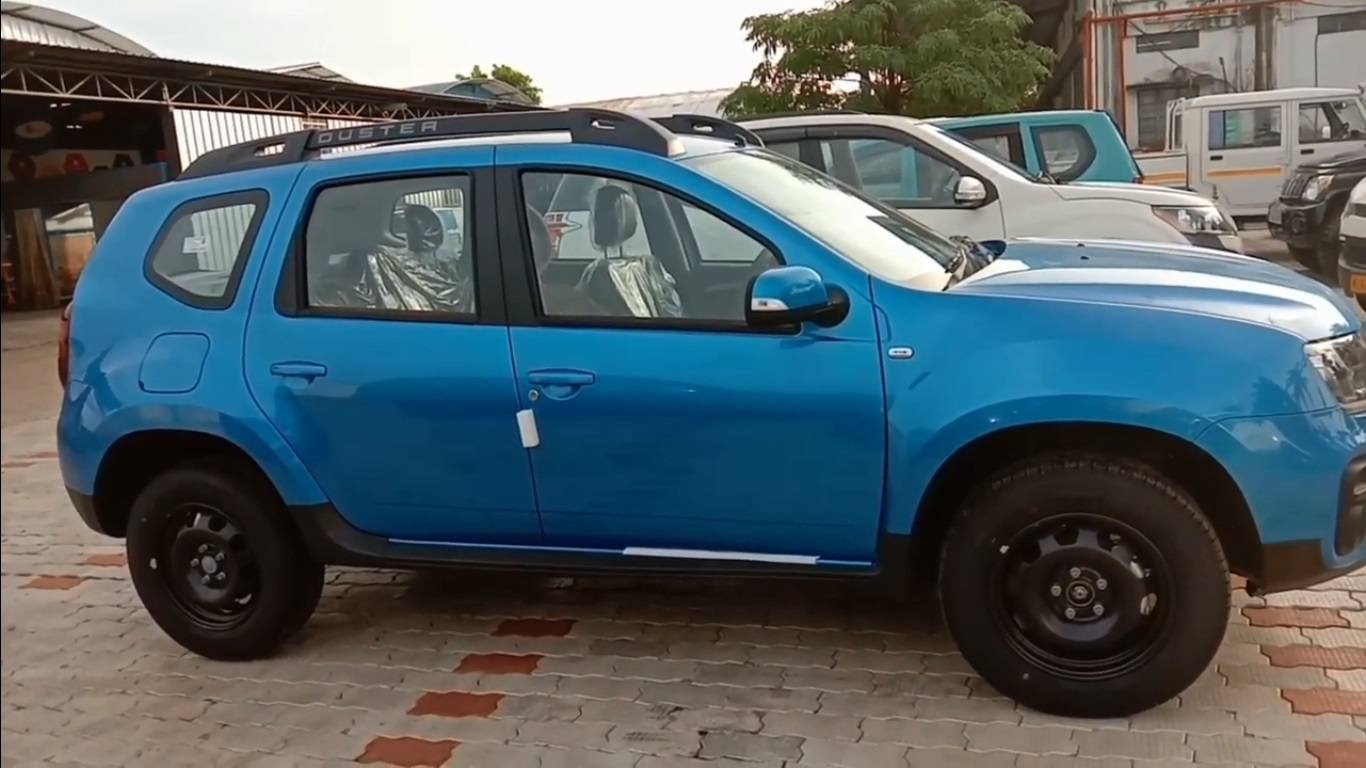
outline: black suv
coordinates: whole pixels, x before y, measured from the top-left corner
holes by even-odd
[[[1272,235],[1287,243],[1292,254],[1302,264],[1326,278],[1336,279],[1338,259],[1340,218],[1352,189],[1366,173],[1366,147],[1300,165],[1284,184],[1278,200],[1272,202],[1268,212],[1268,222]]]

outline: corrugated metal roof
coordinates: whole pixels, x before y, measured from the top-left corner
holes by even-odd
[[[709,116],[721,116],[720,104],[735,88],[728,88],[628,97],[605,100],[558,105],[562,108],[577,107],[593,107],[637,114],[648,117],[668,116],[675,114],[695,114]]]
[[[15,2],[2,2],[0,6],[0,39],[11,40],[63,47],[105,51],[147,56],[155,56],[152,51],[126,37],[79,16],[31,4]]]
[[[273,67],[266,71],[330,81],[355,82],[349,78],[325,66],[319,62],[311,62],[303,64]]]

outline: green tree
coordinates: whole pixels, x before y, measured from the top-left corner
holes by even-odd
[[[1021,34],[1031,20],[1020,7],[1002,0],[834,0],[815,10],[758,15],[745,19],[741,27],[763,58],[746,82],[724,100],[721,109],[730,116],[817,109],[843,109],[923,116],[957,115],[1016,110],[1033,102],[1054,58],[1053,51],[1025,40]]]
[[[475,65],[469,74],[456,74],[455,79],[460,80],[467,79],[490,78],[498,80],[516,88],[526,95],[533,104],[542,104],[542,89],[536,86],[531,76],[510,66],[496,63],[491,66],[490,72],[485,72],[480,65]]]

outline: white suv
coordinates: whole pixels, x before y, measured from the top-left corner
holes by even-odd
[[[1192,193],[1162,187],[1117,183],[1057,183],[1047,176],[1035,176],[926,121],[900,116],[841,113],[785,116],[744,121],[744,126],[760,136],[767,147],[817,168],[903,211],[937,230],[952,235],[964,235],[979,241],[1036,237],[1079,239],[1101,238],[1189,244],[1241,253],[1242,243],[1232,218],[1208,199]]]

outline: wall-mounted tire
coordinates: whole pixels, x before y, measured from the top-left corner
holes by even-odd
[[[1148,709],[1181,693],[1208,667],[1224,635],[1230,603],[1227,562],[1213,528],[1188,495],[1150,469],[1102,456],[1045,457],[1009,469],[985,481],[971,496],[945,536],[940,564],[940,589],[945,621],[966,660],[996,689],[1030,707],[1060,716],[1117,717]]]

